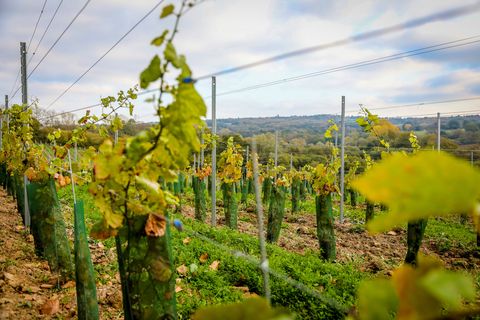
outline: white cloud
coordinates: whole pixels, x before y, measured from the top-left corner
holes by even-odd
[[[312,0],[291,1],[283,0],[245,0],[239,1],[209,0],[189,12],[181,23],[176,45],[179,52],[185,53],[196,75],[202,75],[293,50],[345,38],[357,33],[391,25],[459,5],[458,1],[437,1],[431,0],[391,2],[345,0],[328,2]],[[218,117],[234,117],[329,113],[339,109],[341,95],[346,95],[348,108],[354,108],[360,103],[375,105],[392,105],[411,97],[411,101],[454,98],[475,95],[472,88],[478,88],[479,66],[476,60],[478,45],[434,55],[419,56],[357,69],[348,70],[299,81],[218,98]],[[52,101],[157,2],[151,1],[108,0],[101,2],[92,2],[29,80],[29,94],[40,99],[42,106]],[[374,58],[398,52],[469,36],[480,26],[479,12],[449,21],[436,22],[422,27],[289,59],[217,78],[219,92],[225,91]],[[66,110],[96,103],[100,96],[113,94],[120,89],[125,89],[137,82],[138,75],[156,52],[149,44],[150,40],[171,24],[172,19],[158,20],[158,10],[145,21],[54,106],[55,110]],[[0,91],[8,94],[18,71],[19,56],[18,41],[28,41],[42,3],[20,0],[0,3],[0,36],[3,40],[0,52]],[[65,2],[33,61],[33,66],[60,33],[84,2]],[[49,1],[38,30],[37,37],[41,34],[57,3]],[[210,96],[210,80],[198,82],[199,91],[205,96]],[[139,102],[138,115],[143,116],[153,113],[150,106]],[[451,81],[432,87],[432,81],[449,77]],[[456,106],[443,105],[434,107],[443,111]],[[410,108],[404,112],[419,112]],[[396,110],[385,114],[399,114]]]

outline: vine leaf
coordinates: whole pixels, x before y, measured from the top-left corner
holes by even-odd
[[[147,236],[154,237],[161,237],[165,235],[166,227],[166,219],[163,217],[153,214],[149,214],[145,226],[145,231],[147,235]]]
[[[168,30],[165,30],[161,35],[155,38],[151,41],[151,45],[157,46],[161,46],[163,43],[167,34],[168,34]]]
[[[161,19],[166,17],[172,14],[174,10],[174,5],[172,4],[168,4],[170,5],[165,6],[162,10],[160,17]]]
[[[161,61],[158,55],[155,55],[152,59],[148,67],[144,70],[142,72],[140,75],[140,87],[143,89],[147,88],[150,83],[155,81],[160,78],[162,73],[160,65]]]
[[[390,214],[385,215],[375,218],[369,226],[370,231],[375,232],[385,231],[397,225],[413,220],[456,213],[469,212],[475,209],[476,202],[480,194],[480,172],[472,167],[467,163],[445,153],[432,151],[428,151],[409,156],[400,152],[390,156],[373,167],[364,175],[357,180],[353,182],[353,186],[366,196],[370,201],[386,204],[390,209]],[[455,193],[455,197],[450,196]]]
[[[415,319],[432,319],[445,316],[444,311],[451,312],[462,310],[464,301],[472,301],[475,297],[475,287],[472,280],[466,275],[442,269],[440,261],[420,255],[417,269],[407,263],[394,271],[391,280],[377,279],[365,282],[360,286],[358,294],[359,299],[358,308],[361,320],[388,319],[396,314],[396,319],[404,320]],[[377,302],[372,305],[372,301]]]
[[[175,48],[171,42],[168,42],[165,48],[164,55],[166,60],[170,62],[175,68],[179,68],[182,66],[181,61],[178,56]]]
[[[467,275],[446,270],[436,270],[435,272],[431,272],[421,281],[421,285],[433,295],[437,300],[441,301],[449,308],[455,310],[461,309],[463,301],[463,298],[470,300],[474,299],[475,295],[475,288],[471,279]]]

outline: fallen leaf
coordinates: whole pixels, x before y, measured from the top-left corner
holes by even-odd
[[[41,291],[42,290],[38,287],[32,286],[33,287],[25,286],[21,286],[20,290],[25,293],[37,293]]]
[[[394,231],[390,231],[386,233],[388,234],[386,235],[390,235],[395,236],[398,234]]]
[[[200,256],[199,260],[201,263],[205,263],[208,259],[209,255],[208,257],[208,253],[204,253]]]
[[[166,220],[164,217],[156,215],[157,214],[149,214],[145,226],[145,231],[147,235],[147,236],[154,237],[161,237],[165,235],[166,227]]]
[[[219,261],[216,260],[211,263],[209,267],[210,269],[215,271],[218,270],[219,265]]]
[[[175,292],[177,293],[183,290],[180,286],[176,285],[175,288]]]
[[[12,274],[5,272],[4,271],[3,276],[5,280],[9,280],[10,281],[15,280],[15,276]]]
[[[188,272],[188,267],[184,265],[179,266],[177,269],[176,269],[178,273],[182,275],[186,275]]]
[[[184,239],[183,240],[182,242],[184,243],[182,244],[186,244],[190,243],[191,239],[192,238],[188,237]]]
[[[50,289],[54,287],[52,284],[41,284],[40,287],[42,289]]]
[[[63,290],[64,289],[75,287],[75,281],[69,281],[67,282],[63,285],[62,286]]]
[[[40,310],[41,314],[48,315],[52,315],[56,314],[59,310],[60,308],[60,304],[58,298],[53,298],[51,299],[46,301],[43,305]]]

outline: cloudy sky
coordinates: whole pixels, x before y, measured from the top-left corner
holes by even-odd
[[[350,0],[325,1],[314,0],[208,0],[189,12],[182,20],[176,42],[177,51],[186,55],[196,77],[291,51],[343,39],[364,32],[390,26],[446,9],[477,3],[473,1],[443,0],[366,1]],[[480,42],[454,48],[353,69],[345,70],[259,89],[219,96],[217,100],[217,118],[324,114],[340,112],[340,96],[346,95],[346,110],[357,110],[360,103],[373,108],[414,103],[480,97]],[[480,40],[480,10],[448,21],[436,21],[419,27],[308,54],[217,77],[217,92],[221,93],[281,79],[319,71],[475,36],[471,41]],[[29,99],[38,98],[41,106],[46,107],[159,1],[150,0],[93,0],[28,80]],[[159,20],[159,8],[143,22],[62,98],[49,109],[60,112],[98,103],[100,98],[138,83],[138,75],[156,52],[149,44],[150,40],[172,26],[173,18]],[[0,92],[2,96],[11,92],[19,69],[19,41],[29,42],[44,0],[0,0]],[[86,1],[64,0],[50,28],[28,66],[30,72]],[[382,116],[417,115],[472,110],[480,110],[480,99],[447,103],[377,110]],[[61,0],[48,0],[28,54],[29,59],[54,12]],[[140,121],[152,120],[153,108],[142,101],[144,95],[138,103],[135,113]],[[197,87],[210,108],[210,79],[197,82]],[[20,102],[20,91],[12,102]]]

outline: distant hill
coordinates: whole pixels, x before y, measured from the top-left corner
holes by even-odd
[[[273,132],[277,130],[283,133],[296,132],[315,132],[324,131],[328,126],[327,121],[334,118],[339,124],[341,116],[324,114],[323,115],[276,117],[248,118],[237,118],[217,119],[217,129],[220,134],[236,133],[246,137],[264,133]],[[387,119],[402,129],[409,130],[432,132],[436,132],[436,117],[409,118],[393,117]],[[458,116],[442,118],[442,130],[447,130],[462,129],[466,126],[475,132],[475,125],[480,132],[480,115],[473,115],[471,116]],[[356,130],[359,128],[355,121],[357,117],[346,117],[346,127],[347,131]],[[208,125],[211,126],[211,120],[207,120]]]

